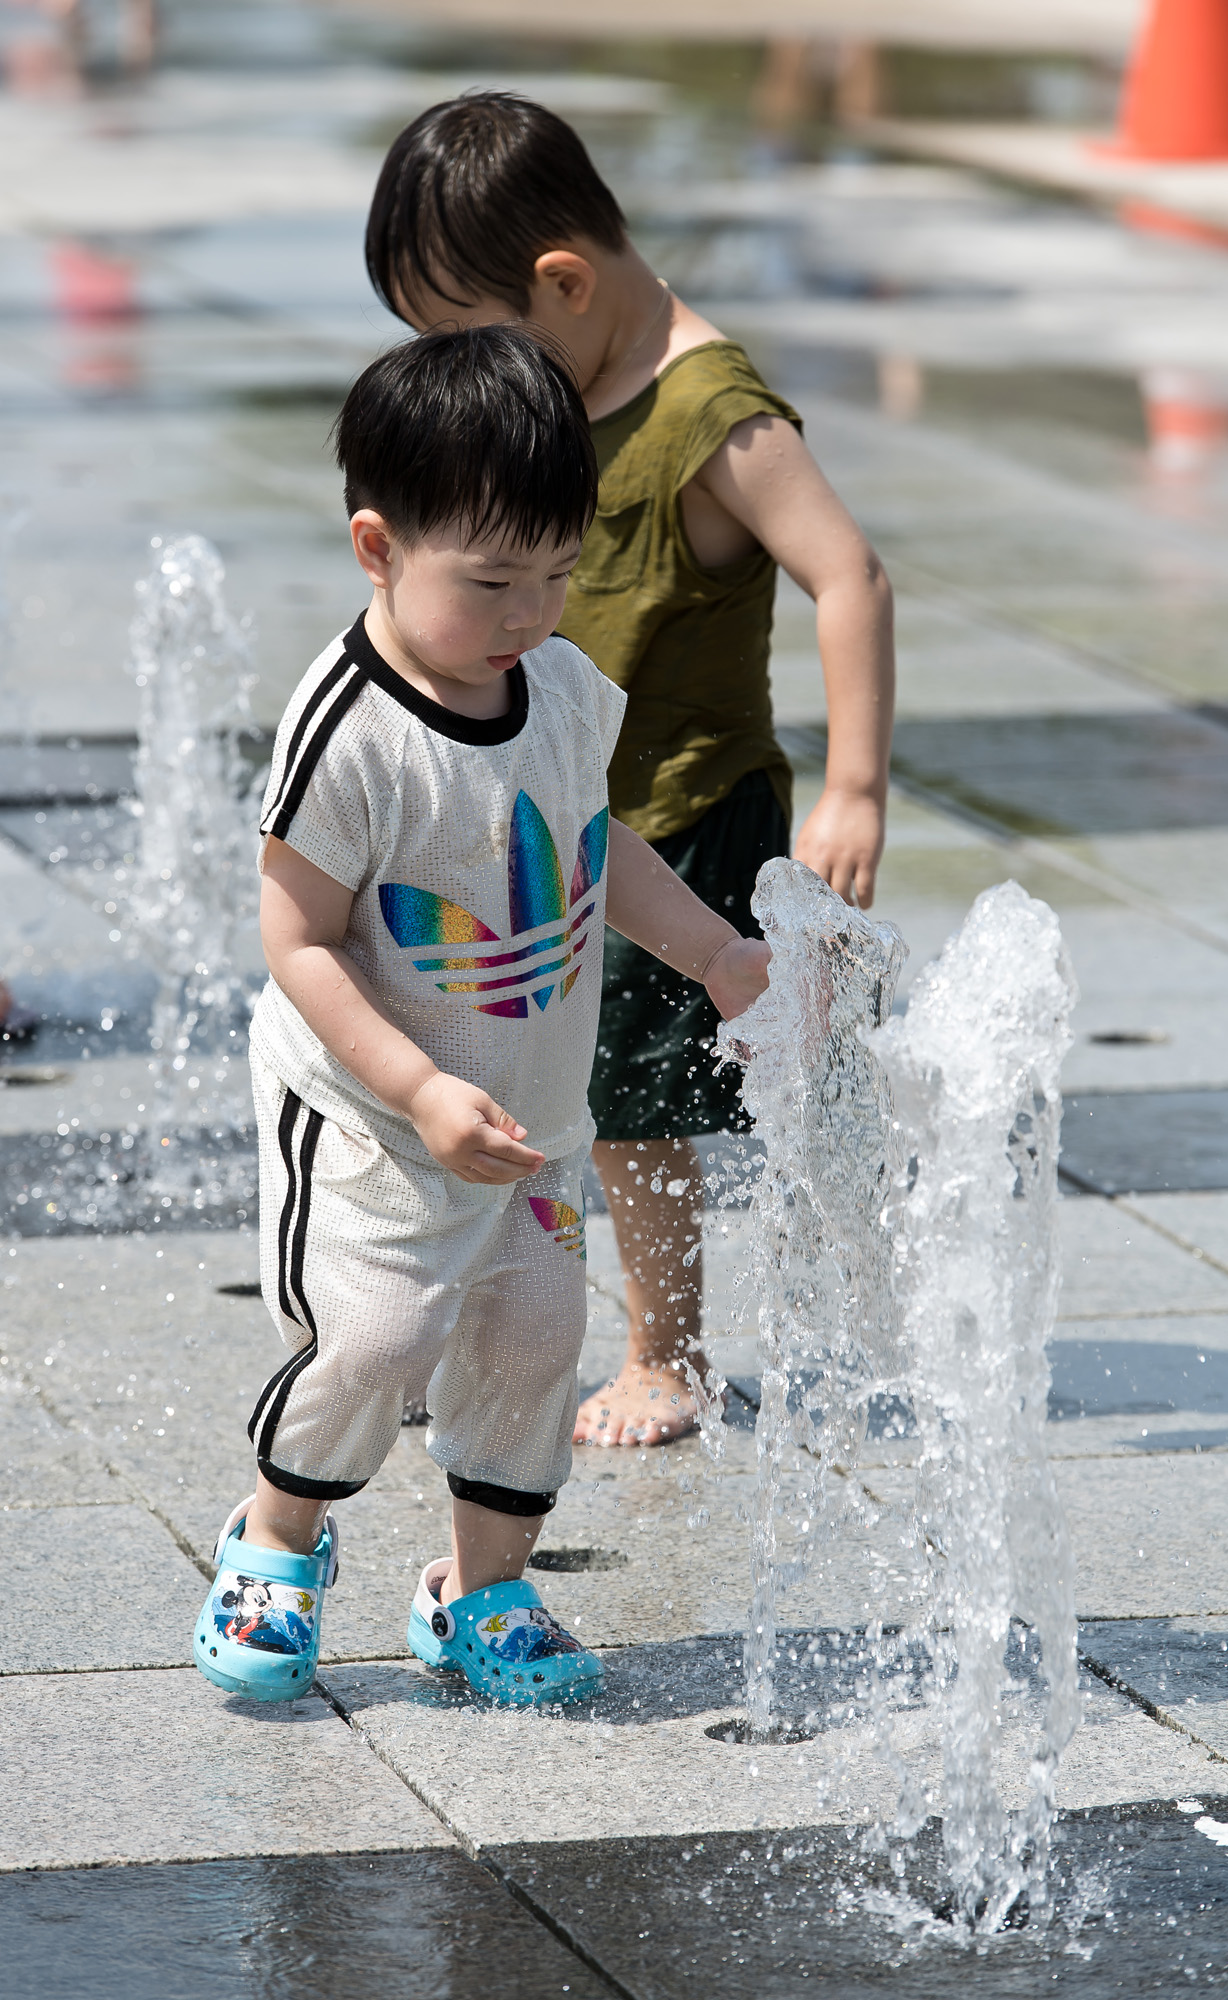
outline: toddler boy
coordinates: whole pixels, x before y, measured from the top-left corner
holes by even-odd
[[[206,1676],[234,1692],[277,1701],[310,1686],[320,1643],[321,1592],[335,1577],[339,1534],[329,1506],[365,1486],[394,1446],[405,1404],[425,1396],[431,1419],[425,1445],[452,1489],[452,1554],[427,1564],[410,1613],[409,1644],[422,1660],[459,1669],[493,1698],[523,1703],[583,1699],[600,1685],[600,1664],[550,1617],[522,1570],[570,1466],[578,1355],[585,1330],[583,1165],[594,1133],[586,1100],[599,1006],[604,922],[705,987],[723,1016],[737,1015],[766,984],[768,949],[708,909],[633,831],[609,819],[605,781],[625,698],[555,627],[596,501],[597,469],[584,408],[568,372],[538,340],[513,327],[434,333],[376,360],[350,391],[335,432],[355,554],[373,589],[368,611],[311,666],[280,724],[262,819],[262,938],[271,975],[252,1022],[252,1071],[260,1138],[262,1290],[291,1356],[260,1392],[249,1428],[257,1456],[256,1493],[233,1510],[216,1546],[219,1569],[196,1628],[194,1658]]]

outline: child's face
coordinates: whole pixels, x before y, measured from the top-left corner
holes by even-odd
[[[567,545],[541,543],[528,550],[500,533],[468,540],[455,524],[435,531],[408,546],[398,541],[378,514],[363,509],[351,522],[355,553],[376,588],[377,599],[411,670],[415,666],[431,678],[483,689],[492,685],[553,631],[563,611],[569,574],[580,553],[580,541]]]

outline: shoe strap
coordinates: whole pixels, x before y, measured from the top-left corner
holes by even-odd
[[[226,1520],[215,1542],[213,1553],[214,1562],[219,1563],[226,1544],[234,1530],[246,1517],[256,1498],[255,1493],[233,1508]]]
[[[340,1549],[340,1533],[335,1515],[330,1511],[325,1519],[324,1533],[328,1536],[330,1546],[326,1569],[323,1581],[324,1587],[332,1587],[337,1574]]]

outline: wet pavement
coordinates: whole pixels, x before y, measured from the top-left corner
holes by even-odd
[[[192,1993],[219,1976],[263,1994],[599,1994],[1166,1994],[1228,1983],[1228,1068],[1224,983],[1228,939],[1228,460],[1212,442],[1183,458],[1157,415],[1157,368],[1228,402],[1221,357],[1226,254],[1004,184],[839,149],[814,164],[783,164],[679,63],[590,67],[572,50],[479,41],[289,2],[245,9],[169,7],[163,61],[151,81],[49,106],[0,95],[0,543],[8,627],[0,673],[0,969],[47,1019],[34,1045],[0,1050],[0,1533],[11,1614],[1,1643],[0,1944],[14,1995],[97,1994]],[[383,142],[406,116],[467,80],[516,79],[582,125],[659,268],[738,336],[803,411],[811,443],[886,557],[899,594],[901,697],[891,821],[878,905],[913,947],[904,989],[984,887],[1012,875],[1059,910],[1082,993],[1066,1080],[1062,1298],[1052,1351],[1049,1445],[1075,1551],[1085,1717],[1063,1769],[1053,1909],[978,1951],[939,1914],[933,1826],[920,1836],[911,1903],[863,1830],[893,1785],[857,1715],[840,1731],[805,1726],[853,1687],[866,1625],[901,1619],[917,1587],[899,1532],[915,1447],[906,1412],[883,1412],[862,1455],[863,1517],[783,1600],[782,1678],[798,1741],[763,1747],[736,1741],[759,1367],[734,1310],[746,1225],[736,1206],[706,1216],[710,1350],[734,1386],[720,1467],[692,1439],[660,1454],[583,1452],[545,1535],[539,1584],[558,1613],[608,1658],[608,1691],[591,1715],[493,1717],[409,1660],[403,1631],[416,1570],[442,1547],[447,1496],[414,1428],[345,1516],[346,1553],[315,1694],[272,1714],[220,1695],[184,1662],[218,1520],[249,1476],[246,1415],[281,1349],[257,1296],[253,1156],[245,1134],[183,1136],[187,1182],[156,1169],[148,1037],[156,980],[110,891],[131,842],[137,689],[124,667],[132,588],[156,535],[203,531],[224,553],[232,609],[252,614],[253,771],[292,682],[360,605],[325,435],[348,379],[397,328],[371,298],[360,263],[362,209]],[[806,601],[781,586],[773,685],[804,811],[820,787],[825,714]],[[608,1217],[592,1216],[585,1388],[598,1384],[620,1351],[620,1291]],[[15,169],[36,143],[77,162],[33,197]],[[1022,1787],[1030,1739],[1027,1690],[1006,1736]]]

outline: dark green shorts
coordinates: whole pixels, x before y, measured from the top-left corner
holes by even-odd
[[[747,1128],[738,1093],[740,1072],[733,1066],[713,1074],[713,1048],[719,1017],[704,988],[676,973],[619,934],[607,929],[598,1040],[589,1097],[599,1139],[620,1141],[670,1138]],[[758,870],[766,859],[789,852],[789,822],[762,770],[743,776],[727,797],[682,832],[653,843],[655,849],[705,903],[748,935],[762,935],[749,909]]]

